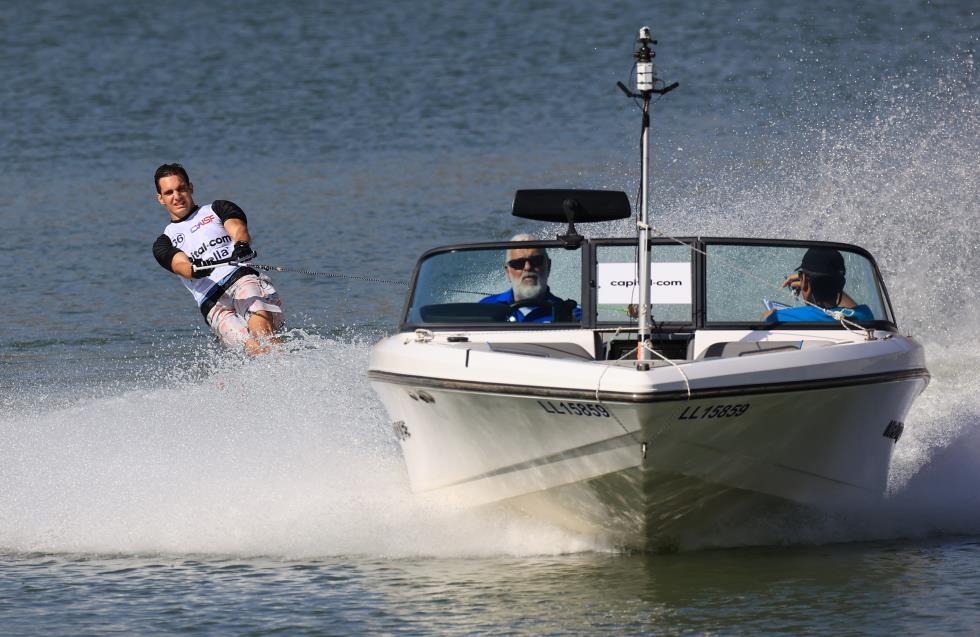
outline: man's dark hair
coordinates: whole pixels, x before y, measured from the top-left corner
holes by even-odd
[[[846,283],[845,275],[846,269],[843,257],[836,249],[820,246],[815,246],[807,250],[797,271],[801,272],[809,277],[811,284],[811,292],[814,300],[820,305],[835,304]]]
[[[838,300],[838,296],[843,289],[846,281],[844,276],[837,274],[808,274],[810,281],[812,298],[819,304],[836,304]]]
[[[156,170],[154,178],[156,190],[158,194],[160,193],[159,180],[162,178],[170,176],[181,176],[185,182],[190,183],[188,175],[186,171],[180,163],[173,163],[171,164],[163,164]]]

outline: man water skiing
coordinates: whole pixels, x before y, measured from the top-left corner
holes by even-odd
[[[251,239],[245,214],[240,207],[230,201],[218,200],[203,206],[196,205],[193,198],[194,189],[184,168],[177,163],[160,165],[154,176],[158,202],[167,209],[171,222],[153,244],[153,254],[162,267],[180,276],[184,284],[194,297],[206,321],[222,343],[231,348],[243,348],[246,354],[255,355],[269,351],[269,345],[279,341],[275,334],[283,329],[285,325],[280,298],[268,277],[247,266],[226,264],[207,268],[211,264],[232,260],[240,264],[257,256],[250,246]]]

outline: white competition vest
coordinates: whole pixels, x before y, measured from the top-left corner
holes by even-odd
[[[208,261],[214,261],[226,259],[232,255],[234,241],[226,231],[219,217],[209,204],[201,207],[182,221],[169,224],[164,230],[164,234],[170,239],[173,246],[186,254],[191,259],[198,258]],[[215,268],[208,277],[197,279],[187,279],[180,277],[182,282],[192,294],[199,307],[205,300],[210,290],[221,284],[238,269],[238,266],[223,265]]]

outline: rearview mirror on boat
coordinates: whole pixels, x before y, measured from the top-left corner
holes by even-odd
[[[589,190],[583,189],[529,189],[516,191],[513,206],[513,216],[540,221],[576,223],[611,221],[630,217],[632,213],[627,195],[620,191]]]

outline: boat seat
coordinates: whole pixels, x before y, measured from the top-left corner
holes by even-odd
[[[781,351],[800,350],[802,346],[802,341],[782,341],[770,342],[766,341],[752,342],[736,341],[734,342],[719,342],[711,344],[698,358],[702,359],[709,358],[739,357]]]
[[[540,357],[588,360],[594,360],[593,356],[581,346],[573,343],[511,343],[491,342],[486,344],[495,352],[517,354]]]

